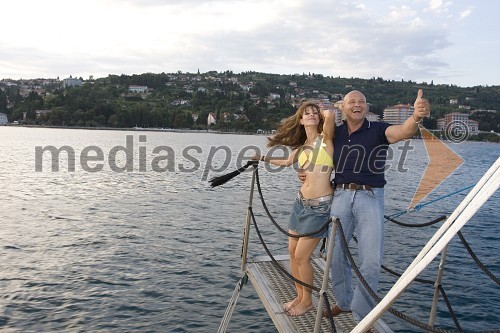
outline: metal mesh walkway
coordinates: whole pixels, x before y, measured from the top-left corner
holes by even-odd
[[[296,332],[305,333],[314,331],[315,320],[317,307],[315,307],[302,316],[292,317],[288,316],[283,310],[283,304],[292,299],[296,296],[295,288],[293,282],[281,274],[278,267],[276,267],[268,256],[258,256],[247,260],[246,272],[248,276],[275,325],[278,331],[287,333]],[[350,332],[356,325],[351,313],[343,313],[334,318],[337,332]],[[324,259],[320,257],[315,257],[311,259],[314,270],[314,286],[321,286],[325,265]],[[289,272],[289,256],[281,255],[274,258]],[[329,322],[327,318],[323,318],[321,322],[321,327],[320,332],[331,332],[332,330]],[[335,299],[331,291],[327,291],[329,302],[335,305]],[[316,305],[318,301],[318,294],[313,292],[313,301]]]

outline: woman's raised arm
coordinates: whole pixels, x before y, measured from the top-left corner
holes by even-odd
[[[320,110],[321,114],[324,120],[323,129],[323,141],[326,142],[333,142],[335,123],[335,115],[333,111],[334,110]]]

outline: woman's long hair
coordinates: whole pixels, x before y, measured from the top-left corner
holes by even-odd
[[[295,149],[303,145],[307,138],[304,126],[300,122],[305,112],[308,107],[314,107],[319,113],[320,111],[320,106],[313,101],[305,101],[300,106],[294,115],[286,118],[277,130],[276,134],[272,137],[268,137],[268,141],[267,146],[270,147],[281,145],[287,146]],[[324,121],[320,113],[320,119],[317,129],[319,134],[322,133]]]

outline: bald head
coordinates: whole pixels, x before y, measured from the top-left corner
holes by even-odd
[[[364,95],[364,94],[357,90],[353,90],[346,94],[343,99],[343,103],[345,103],[350,99],[359,99],[361,98],[365,100],[366,103],[366,98]]]
[[[354,90],[345,95],[343,100],[342,107],[343,114],[347,122],[351,129],[359,128],[364,120],[367,109],[366,101],[366,97],[360,91]]]

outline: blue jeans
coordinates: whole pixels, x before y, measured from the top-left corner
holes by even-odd
[[[331,215],[339,218],[348,243],[352,238],[355,228],[358,241],[359,267],[361,274],[373,291],[377,292],[383,253],[384,227],[384,188],[374,188],[370,190],[356,190],[358,191],[339,189],[335,190],[331,211]],[[366,291],[362,284],[358,281],[355,289],[353,291],[351,266],[342,248],[339,228],[336,229],[332,262],[330,271],[333,291],[338,305],[342,310],[352,310],[354,318],[359,321],[369,313],[376,304]]]

